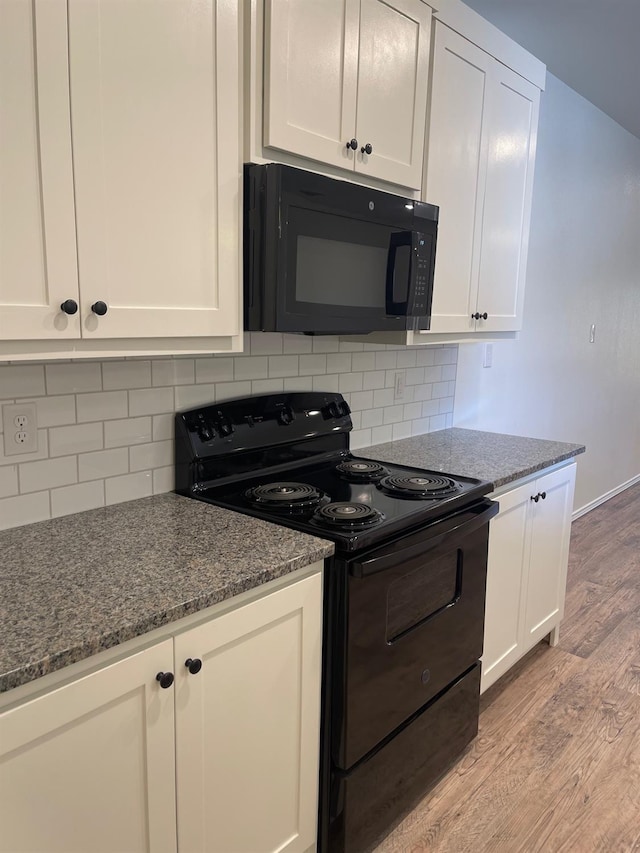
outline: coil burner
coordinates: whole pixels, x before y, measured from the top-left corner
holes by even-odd
[[[388,470],[378,463],[370,461],[360,460],[352,460],[341,463],[336,466],[336,471],[345,479],[352,482],[374,482],[379,480],[388,474]]]
[[[378,510],[366,504],[347,502],[334,502],[321,507],[313,517],[315,522],[324,526],[346,530],[357,530],[372,526],[384,520],[384,514]]]
[[[441,499],[458,494],[463,488],[451,478],[431,475],[423,475],[421,476],[391,476],[383,478],[378,484],[381,489],[390,495],[420,500],[431,499]]]
[[[288,514],[309,513],[315,510],[321,502],[329,500],[328,495],[309,485],[295,482],[273,482],[251,488],[244,493],[246,500],[254,506],[263,509]]]

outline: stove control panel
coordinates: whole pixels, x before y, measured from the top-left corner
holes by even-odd
[[[291,392],[223,401],[176,414],[176,440],[184,443],[188,451],[183,454],[193,459],[206,459],[236,451],[244,451],[292,442],[302,441],[323,436],[346,434],[352,429],[349,406],[341,394],[329,392]]]

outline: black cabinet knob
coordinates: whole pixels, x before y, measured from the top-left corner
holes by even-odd
[[[63,302],[60,306],[61,311],[69,315],[74,315],[78,310],[78,305],[76,301],[72,299],[68,299]]]
[[[481,317],[479,318],[486,320],[488,319],[488,315],[487,312],[485,312],[479,316]]]
[[[361,153],[366,154],[368,155],[372,153],[373,149],[371,144],[369,142],[362,147],[361,148]]]
[[[173,684],[174,678],[173,673],[169,672],[160,672],[156,674],[156,679],[160,684],[163,689],[167,689]]]
[[[357,139],[353,138],[351,140],[346,143],[346,147],[355,151],[357,149],[358,145]]]
[[[540,493],[540,496],[543,500],[546,499],[546,495],[547,496],[545,491],[544,491]]]
[[[531,497],[531,500],[537,503],[539,501],[540,497],[540,493],[537,494]]]
[[[201,671],[202,665],[202,660],[197,658],[196,659],[188,658],[185,662],[185,667],[189,670],[190,674],[194,675]]]
[[[102,301],[98,301],[91,305],[91,311],[97,315],[102,316],[106,314],[108,310],[108,307],[106,303]]]
[[[476,312],[471,314],[472,319],[478,320],[479,318],[480,320],[480,316],[479,312]]]

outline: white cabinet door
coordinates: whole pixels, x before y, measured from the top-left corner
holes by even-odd
[[[174,719],[174,688],[162,689],[154,677],[160,671],[171,669],[173,657],[172,640],[168,640],[6,712],[0,718],[0,851],[46,851],[50,853],[112,853],[116,851],[160,853],[176,851]]]
[[[526,591],[526,569],[528,557],[526,532],[531,490],[530,485],[524,485],[497,497],[501,510],[490,524],[486,599],[484,645],[482,660],[482,677],[481,690],[485,689],[507,671],[523,653],[523,596]]]
[[[175,637],[176,688],[178,821],[178,847],[190,853],[262,853],[268,851],[303,852],[315,843],[316,833],[320,690],[322,581],[321,572]],[[183,663],[191,657],[202,660],[202,671],[192,676]]]
[[[239,91],[238,4],[230,0],[198,2],[187,0],[69,0],[69,46],[72,125],[82,326],[83,337],[118,338],[233,335],[239,331],[238,256],[240,170],[238,125]],[[109,306],[103,317],[91,310],[97,301]]]
[[[324,0],[314,3],[299,2],[295,0],[267,0],[265,7],[265,33],[264,144],[337,166],[352,168],[356,153],[345,145],[355,136],[356,121],[357,65],[359,16],[359,0]]]
[[[431,8],[414,0],[361,0],[360,17],[360,38],[358,64],[358,94],[356,136],[359,143],[355,166],[357,172],[416,189],[421,187],[423,160],[431,30]],[[372,154],[362,153],[362,146],[371,145]]]
[[[524,622],[524,641],[528,649],[560,622],[564,611],[564,604],[575,477],[575,464],[537,479],[530,496],[540,496],[538,501],[530,501],[531,525],[530,553]]]
[[[481,256],[478,291],[477,310],[480,314],[488,313],[488,319],[478,320],[478,331],[512,331],[521,329],[537,131],[540,93],[538,88],[498,62],[493,62],[489,105],[489,132],[488,159],[482,223]]]
[[[563,615],[576,467],[575,462],[495,497],[500,505],[500,512],[490,523],[484,643],[481,690],[486,690],[541,639],[558,628]]]
[[[479,249],[482,231],[482,206],[486,177],[488,135],[486,131],[486,105],[492,59],[486,53],[446,26],[436,21],[428,144],[425,178],[424,199],[440,206],[432,310],[431,333],[474,331],[475,321],[471,316],[476,309],[480,256]]]
[[[1,0],[0,10],[0,339],[73,338],[80,335],[79,314],[69,315],[60,311],[60,305],[67,300],[79,301],[76,259],[67,48],[67,21],[65,0],[37,0],[33,4],[20,0]]]

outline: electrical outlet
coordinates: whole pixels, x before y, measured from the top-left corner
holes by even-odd
[[[37,426],[36,407],[35,403],[24,403],[22,404],[7,404],[2,407],[4,440],[4,456],[27,454],[38,451]]]
[[[399,402],[404,399],[405,387],[405,376],[404,372],[396,372],[394,379],[394,402]]]

